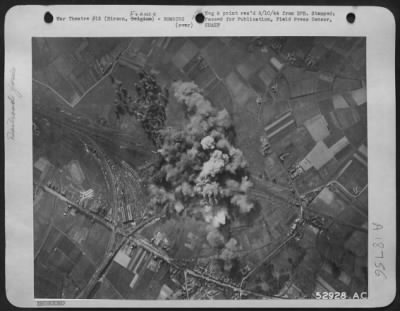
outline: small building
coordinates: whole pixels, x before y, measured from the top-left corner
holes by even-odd
[[[281,70],[284,66],[285,65],[276,58],[277,57],[273,57],[270,59],[270,63],[274,66],[277,71],[281,71]]]

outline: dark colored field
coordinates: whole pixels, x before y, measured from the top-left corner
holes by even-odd
[[[351,193],[355,193],[353,188],[357,188],[359,192],[368,182],[368,173],[367,168],[356,159],[354,157],[353,160],[349,167],[345,171],[339,178],[338,181]]]
[[[74,262],[63,252],[58,248],[55,248],[49,255],[47,263],[47,265],[52,267],[63,273],[69,274],[74,266]]]
[[[118,292],[106,278],[104,278],[103,282],[95,286],[99,286],[92,298],[95,299],[123,299],[124,297],[119,293]]]
[[[58,248],[65,254],[66,254],[73,263],[76,263],[81,255],[82,254],[80,250],[76,247],[72,241],[65,236],[62,236],[58,242]]]
[[[333,176],[339,167],[339,165],[338,161],[334,158],[333,158],[321,168],[320,169],[318,172],[322,179],[326,181],[330,181],[333,177]]]
[[[60,298],[61,296],[60,288],[60,284],[54,283],[47,279],[35,273],[34,284],[34,291],[35,297],[40,298]]]
[[[299,100],[293,100],[291,104],[293,108],[293,113],[294,113],[297,124],[302,124],[306,121],[320,113],[319,107],[317,103],[313,100],[297,99]]]
[[[202,52],[204,55],[208,63],[213,67],[219,77],[223,78],[226,77],[233,69],[234,60],[232,59],[232,55],[229,54],[229,47],[225,45],[221,40],[217,38],[213,38],[208,44],[207,46],[203,48]],[[220,61],[222,56],[224,57],[225,61]]]
[[[347,158],[354,152],[354,148],[349,144],[335,155],[335,157],[339,162]]]
[[[352,79],[348,79],[336,78],[334,81],[333,87],[333,91],[337,92],[341,92],[353,90],[362,87],[361,82],[358,80]]]
[[[306,56],[313,46],[314,42],[314,38],[310,37],[298,37],[296,38],[290,38],[286,43],[283,48],[282,53],[286,54],[291,52],[298,51],[302,51],[302,53]]]
[[[162,284],[159,284],[159,282],[152,282],[153,277],[155,274],[153,271],[146,269],[141,273],[140,278],[135,285],[134,289],[129,293],[129,298],[138,299],[152,299],[156,298],[160,290]]]
[[[78,286],[82,289],[88,282],[92,276],[96,269],[94,265],[91,262],[86,256],[81,256],[79,260],[80,261],[77,261],[72,271],[71,272],[71,277]]]
[[[111,234],[110,230],[100,225],[95,223],[90,228],[90,230],[86,240],[83,243],[83,248],[87,251],[87,255],[90,257],[93,262],[98,263],[100,262],[105,254],[106,248]]]
[[[124,297],[128,297],[129,296],[132,289],[130,286],[130,284],[135,275],[134,274],[134,273],[124,268],[116,262],[112,262],[112,263],[108,271],[106,276],[107,278],[115,289]]]
[[[230,94],[225,86],[222,82],[216,82],[214,86],[211,91],[207,94],[208,99],[209,98],[213,105],[219,109],[226,109],[230,114],[232,117],[233,109],[233,105],[232,100]]]
[[[322,179],[318,173],[315,168],[311,168],[306,172],[304,173],[295,180],[295,182],[299,192],[302,193],[317,187],[323,184],[323,180]]]
[[[115,95],[110,78],[105,78],[80,101],[74,108],[75,113],[84,115],[90,117],[90,119],[95,120],[100,118],[104,118],[109,121],[109,111],[112,109]]]
[[[114,70],[112,74],[113,77],[123,83],[123,87],[127,89],[129,94],[133,97],[137,94],[136,93],[134,85],[138,80],[138,76],[137,72],[130,68],[122,65],[117,65]]]
[[[202,48],[203,48],[209,43],[210,39],[210,37],[195,37],[191,38],[191,40],[197,47],[201,49]]]
[[[362,194],[358,196],[357,201],[363,210],[364,212],[368,213],[368,189],[366,189],[366,190],[362,192]]]
[[[359,122],[345,130],[345,133],[350,142],[355,146],[359,146],[366,138],[367,134],[367,131],[366,124],[363,124],[363,122]]]

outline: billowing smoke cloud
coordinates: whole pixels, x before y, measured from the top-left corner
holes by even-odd
[[[216,229],[215,228],[211,228],[207,235],[207,240],[210,245],[215,248],[220,248],[224,247],[225,243],[225,239],[223,235]]]
[[[232,266],[232,260],[237,256],[238,244],[236,240],[237,239],[232,238],[226,243],[224,248],[220,254],[219,258],[223,260],[224,260],[224,271],[228,272],[231,270]]]
[[[206,222],[216,228],[225,224],[235,209],[241,213],[248,213],[253,207],[253,203],[248,200],[247,192],[252,185],[248,179],[246,170],[247,164],[242,152],[234,146],[231,138],[233,129],[230,115],[225,109],[218,111],[211,104],[201,93],[200,89],[193,82],[177,82],[173,84],[174,95],[185,109],[188,120],[182,130],[169,129],[163,132],[163,144],[158,151],[161,157],[160,166],[150,190],[153,196],[153,204],[174,210],[178,213],[184,209],[200,209]]]

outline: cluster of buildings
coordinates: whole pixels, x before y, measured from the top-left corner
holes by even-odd
[[[128,242],[122,246],[114,258],[103,279],[101,287],[98,291],[101,292],[107,287],[107,298],[111,295],[111,291],[116,292],[123,298],[128,299],[170,299],[173,294],[177,292],[181,285],[174,276],[177,272],[173,273],[167,263],[144,247],[132,240],[128,240]],[[109,288],[105,285],[109,283],[113,286]]]
[[[87,179],[80,164],[79,160],[72,160],[62,169],[57,169],[46,157],[42,156],[37,159],[33,166],[34,168],[34,181],[35,185],[34,190],[34,194],[37,194],[42,191],[40,186],[46,186],[63,196],[70,201],[92,212],[100,214],[104,214],[107,209],[108,205],[102,194],[103,191],[95,183],[91,184]],[[67,205],[64,215],[66,216],[68,212],[74,214],[74,210],[69,206]]]
[[[80,160],[73,160],[62,166],[52,157],[35,155],[33,164],[35,201],[34,202],[34,217],[35,239],[34,243],[35,253],[35,297],[46,298],[74,298],[80,290],[85,287],[95,271],[95,262],[101,259],[104,245],[109,235],[109,230],[91,222],[81,214],[76,213],[76,209],[71,207],[78,205],[82,208],[94,211],[99,192],[97,185],[93,183],[95,187],[91,188],[92,177]]]

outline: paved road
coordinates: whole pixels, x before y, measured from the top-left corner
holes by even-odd
[[[252,188],[252,189],[249,190],[249,195],[255,197],[260,197],[272,202],[273,203],[285,206],[295,207],[297,210],[297,207],[293,204],[286,198],[286,199],[278,195],[271,193],[267,190],[263,190],[263,191]]]
[[[84,142],[89,144],[95,149],[98,156],[101,162],[100,167],[101,165],[103,175],[107,185],[110,187],[109,192],[111,196],[111,204],[112,214],[111,218],[113,226],[112,232],[106,250],[109,251],[114,244],[115,238],[115,229],[117,225],[117,216],[119,203],[117,189],[116,190],[117,180],[113,173],[109,163],[109,160],[98,144],[88,135],[81,131],[79,131],[73,128],[69,128],[74,134]]]
[[[348,191],[340,182],[336,180],[332,180],[324,185],[317,187],[313,189],[302,194],[301,193],[301,197],[313,192],[322,190],[323,188],[328,187],[331,185],[335,185],[337,186],[345,193],[350,197],[354,199],[358,198],[368,186],[369,185],[367,185],[356,194],[354,194]]]
[[[266,299],[278,298],[280,297],[268,296],[264,295],[251,291],[242,289],[241,286],[239,286],[216,279],[214,276],[203,273],[199,273],[191,269],[187,268],[183,268],[177,264],[175,260],[168,255],[164,250],[160,250],[144,238],[139,236],[131,237],[131,238],[138,246],[142,247],[154,255],[162,259],[166,262],[178,269],[183,271],[186,275],[190,275],[197,278],[210,282],[222,287],[228,288],[234,291],[239,292],[243,294],[254,295]],[[276,249],[274,253],[271,253],[267,260],[272,256],[287,243],[294,237],[290,236],[280,245]]]
[[[133,228],[124,231],[117,227],[117,232],[123,236],[120,242],[116,245],[114,245],[112,249],[110,249],[98,267],[88,283],[85,287],[80,293],[77,298],[83,299],[88,297],[101,277],[106,274],[107,270],[113,259],[118,252],[128,239],[129,237],[135,241],[141,241],[139,239],[132,237],[135,233],[150,225],[159,220],[161,216],[156,216],[149,219],[137,226]],[[147,245],[149,244],[144,242],[143,245]],[[158,252],[157,255],[164,255]],[[151,250],[154,251],[154,249]]]
[[[56,191],[44,185],[42,185],[42,189],[48,193],[54,196],[72,206],[77,210],[88,217],[93,219],[111,230],[115,230],[115,226],[107,221],[103,218],[94,213],[93,213],[87,209],[84,208],[71,201]]]
[[[67,100],[56,90],[44,82],[33,78],[32,80],[39,85],[40,85],[48,89],[70,107],[74,107],[75,106],[84,99],[86,95],[87,95],[98,85],[112,73],[120,58],[130,47],[133,41],[134,40],[130,40],[127,47],[119,53],[111,63],[105,74],[97,81],[82,94],[77,102],[73,105]]]
[[[111,263],[114,257],[127,240],[127,237],[124,237],[113,250],[111,250],[107,253],[105,257],[97,268],[96,270],[87,284],[82,290],[76,298],[79,299],[83,299],[88,298],[89,294],[91,293],[98,281],[106,271],[107,268]]]
[[[255,197],[261,197],[270,201],[277,204],[283,204],[297,210],[300,208],[298,207],[288,200],[284,200],[283,198],[272,193],[262,191],[253,189],[251,189],[249,194]],[[333,221],[339,224],[345,225],[351,227],[355,230],[365,232],[367,232],[367,229],[355,225],[342,220],[334,219]],[[324,185],[316,188],[307,193],[309,193],[320,190],[330,185],[338,185],[342,190],[344,186],[336,181],[332,181]],[[362,215],[367,218],[367,216],[359,207],[354,207]],[[315,210],[313,210],[312,213],[319,214],[324,217],[329,217],[327,214],[319,213]],[[308,210],[304,210],[305,213]]]
[[[139,246],[145,249],[154,255],[162,259],[169,264],[180,270],[183,269],[186,274],[211,282],[220,286],[229,288],[233,290],[266,298],[272,298],[250,291],[244,290],[237,286],[219,280],[210,275],[201,274],[191,269],[183,268],[176,263],[174,259],[169,256],[165,251],[156,247],[143,237],[134,235],[135,233],[159,220],[162,216],[155,216],[149,219],[137,226],[133,228],[125,230],[118,228],[107,222],[102,218],[81,207],[70,201],[60,194],[44,185],[43,187],[45,191],[72,205],[76,209],[90,217],[92,217],[97,221],[120,234],[123,235],[123,239],[117,245],[107,252],[106,256],[98,267],[88,283],[77,297],[79,299],[86,298],[91,292],[98,281],[106,271],[106,269],[112,261],[114,257],[122,246],[127,240],[129,238]],[[282,243],[266,260],[275,253],[287,243],[291,237],[290,237]]]
[[[291,234],[268,254],[264,259],[243,277],[241,282],[240,285],[240,296],[241,296],[243,292],[242,287],[244,282],[258,269],[264,264],[270,260],[273,256],[295,237],[295,234]]]
[[[88,123],[86,126],[72,122],[68,117],[64,118],[60,118],[53,113],[49,113],[49,110],[45,113],[39,111],[38,114],[46,118],[50,118],[53,122],[62,126],[68,129],[75,135],[83,142],[92,146],[96,151],[99,158],[101,162],[101,167],[106,170],[102,170],[105,180],[110,187],[111,201],[111,205],[113,209],[112,214],[112,219],[114,223],[116,223],[117,211],[117,207],[119,206],[117,190],[116,191],[117,178],[115,177],[109,164],[110,160],[106,155],[101,148],[92,137],[93,135],[95,136],[102,131],[101,127],[99,128],[96,126],[92,126]],[[110,138],[115,144],[115,141],[112,136]],[[108,136],[105,132],[103,135]],[[125,139],[131,139],[129,137]]]

